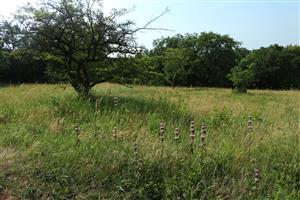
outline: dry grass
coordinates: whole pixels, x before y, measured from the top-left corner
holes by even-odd
[[[300,172],[299,160],[300,150],[299,141],[300,91],[284,91],[250,90],[248,94],[237,94],[228,89],[206,88],[180,88],[133,86],[133,89],[114,84],[103,84],[95,86],[94,93],[100,103],[96,107],[93,101],[87,102],[77,99],[73,89],[64,85],[31,84],[31,85],[0,87],[0,166],[7,166],[0,168],[0,185],[11,192],[3,192],[2,199],[10,194],[25,199],[96,199],[104,193],[106,198],[114,199],[118,198],[137,199],[157,198],[172,199],[176,198],[231,199],[279,198],[294,199],[299,197],[299,186],[297,182]],[[133,143],[138,143],[141,162],[141,178],[136,180],[136,164],[133,158]],[[190,153],[189,125],[191,120],[195,120],[196,138],[194,155]],[[203,121],[207,127],[207,133],[205,151],[198,147],[200,126]],[[253,189],[253,167],[259,167],[263,177],[259,189]],[[159,137],[159,126],[162,121],[166,123],[163,159],[161,155],[161,141]],[[247,129],[248,114],[253,116],[254,128],[250,135]],[[174,141],[174,129],[180,128],[180,142]],[[81,133],[77,138],[75,132],[75,123],[81,126]],[[113,127],[117,127],[118,132],[116,141],[112,135]],[[118,96],[118,105],[114,106],[113,98]],[[80,145],[75,145],[77,139],[80,140]]]

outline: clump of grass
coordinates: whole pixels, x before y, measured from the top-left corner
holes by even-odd
[[[163,153],[164,149],[164,139],[165,135],[164,137],[165,133],[165,123],[161,122],[160,125],[160,133],[161,147],[161,158],[163,158],[163,155],[164,151]]]
[[[138,151],[138,147],[137,143],[134,143],[134,157],[136,165],[136,177],[139,178],[140,178],[141,174],[142,161],[140,157],[139,156]]]
[[[76,122],[75,126],[76,140],[76,145],[75,143],[76,146],[80,145],[80,140],[81,128],[78,122],[77,124]]]

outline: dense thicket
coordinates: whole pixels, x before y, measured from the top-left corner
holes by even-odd
[[[240,61],[238,65],[233,68],[231,74],[228,76],[232,81],[235,88],[241,91],[245,91],[249,87],[262,88],[277,89],[281,89],[300,88],[300,46],[290,46],[284,47],[277,45],[272,45],[267,48],[262,48],[253,51],[247,56]]]
[[[248,88],[273,89],[281,89],[300,88],[300,46],[281,46],[277,44],[251,51],[240,46],[240,43],[226,35],[222,35],[210,32],[204,33],[197,34],[176,35],[172,37],[162,38],[154,41],[154,48],[149,51],[145,51],[144,54],[129,59],[132,66],[137,69],[135,79],[130,79],[132,83],[153,84],[161,84],[175,86],[194,86],[233,87],[242,92],[246,92]],[[153,76],[147,76],[144,74],[150,74]]]
[[[41,8],[28,8],[12,22],[0,21],[0,82],[9,83],[38,82],[50,82],[65,81],[71,83],[78,93],[88,93],[93,85],[107,80],[124,83],[156,85],[187,86],[228,87],[234,87],[240,91],[245,91],[249,88],[260,88],[279,89],[300,88],[300,46],[285,46],[273,45],[250,51],[245,48],[241,47],[241,43],[226,35],[208,32],[172,36],[158,39],[153,42],[153,50],[138,49],[133,37],[135,30],[130,27],[134,24],[129,21],[121,23],[114,21],[116,17],[127,12],[125,11],[116,11],[109,17],[105,17],[99,8],[93,10],[90,4],[82,4],[89,1],[79,1],[63,0],[57,4],[52,2]],[[128,53],[136,55],[130,57]]]
[[[222,35],[211,32],[204,32],[200,34],[195,34],[177,35],[173,37],[162,38],[154,41],[154,47],[149,54],[150,56],[160,60],[160,65],[156,67],[166,76],[166,83],[170,83],[171,85],[192,86],[203,86],[226,87],[230,86],[230,82],[226,76],[230,71],[231,68],[236,65],[240,57],[242,49],[240,51],[240,43],[227,35]]]

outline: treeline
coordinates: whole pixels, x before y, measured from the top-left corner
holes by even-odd
[[[198,86],[213,87],[233,87],[241,91],[245,91],[249,88],[258,88],[281,89],[300,88],[300,46],[288,46],[284,47],[276,44],[251,51],[241,46],[241,43],[226,35],[222,35],[211,32],[205,32],[198,34],[178,34],[174,36],[158,39],[153,42],[154,48],[150,50],[143,48],[134,56],[129,56],[115,57],[111,62],[105,64],[117,66],[118,71],[113,72],[111,81],[126,83],[152,85],[188,86],[194,87]],[[40,46],[31,41],[31,37],[26,37],[21,28],[6,21],[1,22],[0,41],[0,82],[8,83],[39,82],[50,82],[67,81],[67,77],[62,63],[59,59],[55,59],[52,55],[42,53],[34,46]]]
[[[136,84],[153,84],[177,86],[195,86],[218,87],[233,87],[242,92],[248,88],[271,89],[283,89],[300,88],[300,46],[288,46],[284,47],[276,44],[251,51],[245,48],[241,47],[241,43],[226,35],[222,35],[211,32],[205,32],[198,34],[176,35],[172,37],[162,38],[154,41],[154,48],[151,50],[146,50],[142,53],[130,59],[130,65],[136,70],[134,76],[131,81]]]
[[[152,76],[148,77],[141,77],[136,79],[137,82],[142,81],[142,84],[154,84],[156,83],[174,86],[197,86],[220,87],[230,87],[232,84],[227,76],[232,68],[237,65],[240,60],[249,54],[249,50],[240,47],[240,43],[227,35],[222,35],[210,32],[208,33],[204,32],[200,34],[191,34],[181,35],[179,34],[172,37],[162,38],[154,41],[154,47],[151,51],[146,50],[141,54],[131,59],[136,66],[137,69],[144,69],[144,71],[151,71]],[[156,74],[158,76],[154,82]]]

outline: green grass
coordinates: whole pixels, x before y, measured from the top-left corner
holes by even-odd
[[[299,125],[300,91],[282,91],[252,90],[247,94],[237,94],[228,89],[190,88],[144,87],[135,86],[131,88],[110,84],[101,84],[94,89],[95,99],[88,102],[78,99],[73,89],[64,85],[30,85],[0,87],[0,199],[179,199],[300,199],[300,166]],[[195,120],[197,136],[193,155],[190,150],[189,126],[191,120]],[[206,150],[198,147],[200,126],[203,121],[207,127]],[[166,122],[166,130],[162,154],[162,146],[159,136],[160,122]],[[138,146],[138,159],[142,164],[137,177],[137,162],[134,150],[135,142]],[[253,116],[254,129],[250,132],[247,127],[249,113]],[[261,180],[256,184],[254,180],[254,168],[260,169]],[[180,128],[181,139],[178,143],[174,140],[174,131],[176,127]],[[116,141],[112,135],[113,127],[117,127],[118,132]],[[78,138],[75,129],[76,122],[80,126],[81,132]],[[118,105],[114,105],[114,96],[118,96]]]

